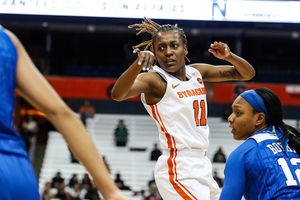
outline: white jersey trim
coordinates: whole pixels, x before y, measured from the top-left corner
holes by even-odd
[[[279,139],[276,134],[265,133],[263,134],[257,134],[250,137],[250,138],[254,138],[252,139],[256,140],[257,143],[259,143],[265,140],[272,140]]]

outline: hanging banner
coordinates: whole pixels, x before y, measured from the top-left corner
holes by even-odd
[[[143,0],[132,0],[128,1],[120,0],[0,0],[0,13],[5,14],[16,14],[54,16],[94,17],[125,18],[142,18],[145,16],[154,19],[198,20],[219,21],[265,22],[300,23],[300,14],[299,9],[300,5],[300,1],[274,0],[273,1],[267,0],[254,1],[252,0],[187,0],[183,1],[179,0],[153,0],[149,1]]]

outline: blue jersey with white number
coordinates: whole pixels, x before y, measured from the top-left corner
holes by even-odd
[[[225,169],[225,181],[220,200],[240,200],[243,195],[248,200],[293,200],[300,199],[300,157],[292,148],[287,145],[284,147],[279,141],[277,135],[272,131],[277,131],[279,130],[274,130],[272,125],[268,130],[260,131],[256,133],[248,139],[236,149],[232,152],[227,161]]]

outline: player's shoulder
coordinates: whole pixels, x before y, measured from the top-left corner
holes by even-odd
[[[232,157],[238,157],[242,155],[240,154],[244,155],[248,154],[250,151],[255,150],[256,146],[257,148],[257,143],[253,140],[246,139],[248,140],[245,141],[234,150],[231,154]]]

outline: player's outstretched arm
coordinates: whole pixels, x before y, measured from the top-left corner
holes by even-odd
[[[226,43],[218,42],[214,42],[210,47],[208,51],[214,55],[217,58],[225,60],[233,65],[223,65],[217,66],[206,64],[192,64],[192,66],[198,69],[201,73],[204,81],[211,82],[227,81],[238,80],[248,80],[252,79],[255,75],[255,71],[252,65],[247,61],[231,52],[229,47]]]
[[[6,33],[9,35],[16,47],[18,54],[16,77],[17,81],[16,86],[17,91],[34,107],[44,113],[55,127],[63,136],[72,152],[82,164],[86,167],[105,199],[116,200],[124,200],[128,198],[124,197],[111,178],[95,146],[86,129],[80,120],[75,114],[64,102],[58,95],[42,75],[35,67],[23,46],[16,36],[10,31],[6,30]]]

